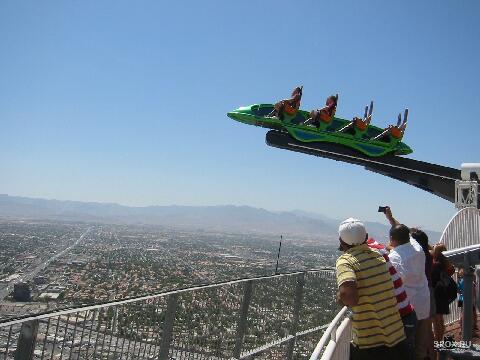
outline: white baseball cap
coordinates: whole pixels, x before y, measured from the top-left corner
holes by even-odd
[[[340,223],[338,232],[340,237],[342,241],[349,245],[358,245],[363,243],[366,239],[367,233],[364,224],[360,220],[353,218],[349,218]]]

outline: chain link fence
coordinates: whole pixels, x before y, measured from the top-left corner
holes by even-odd
[[[335,300],[335,275],[333,270],[327,269],[240,280],[185,289],[127,300],[39,315],[0,323],[0,359],[24,360],[105,359],[119,360],[150,359],[170,360],[199,359],[307,359],[322,333],[339,309]]]

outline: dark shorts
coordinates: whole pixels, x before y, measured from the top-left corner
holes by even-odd
[[[402,317],[402,321],[404,326],[404,330],[406,337],[406,343],[408,348],[409,356],[405,360],[411,359],[415,359],[415,341],[416,335],[417,319],[415,311],[410,314]]]
[[[382,346],[372,348],[362,349],[357,347],[352,344],[350,346],[350,360],[372,360],[377,359],[400,360],[404,360],[409,358],[408,349],[407,345],[405,340],[392,347]]]
[[[436,313],[436,304],[434,294],[434,289],[431,287],[429,287],[430,295],[430,317],[433,317]]]

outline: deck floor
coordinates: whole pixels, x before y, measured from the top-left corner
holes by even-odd
[[[460,322],[458,321],[456,322],[446,326],[446,330],[445,335],[453,335],[456,342],[457,341],[461,341],[461,335]],[[472,342],[474,344],[479,344],[480,346],[480,332],[479,330],[475,330],[472,334],[473,335]],[[477,329],[480,329],[480,320],[478,321],[477,322]]]

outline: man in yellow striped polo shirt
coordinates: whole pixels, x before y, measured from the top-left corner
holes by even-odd
[[[340,248],[344,253],[337,259],[336,266],[338,289],[338,299],[340,303],[351,308],[353,314],[352,323],[352,341],[350,358],[355,360],[366,359],[386,359],[391,360],[408,358],[403,325],[396,305],[393,284],[384,259],[379,253],[369,248],[366,242],[368,235],[363,224],[357,219],[349,218],[341,223],[339,227],[339,234]]]

